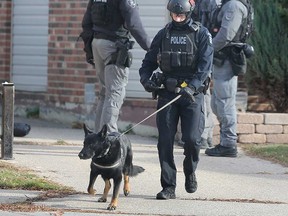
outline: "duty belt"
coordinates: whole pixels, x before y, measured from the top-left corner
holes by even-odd
[[[179,79],[173,78],[169,77],[171,78],[166,78],[164,79],[164,83],[163,83],[166,90],[170,92],[175,92],[175,89],[178,87],[187,87],[190,80],[185,79],[181,78]]]

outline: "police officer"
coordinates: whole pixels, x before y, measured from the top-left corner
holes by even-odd
[[[157,126],[159,135],[158,140],[158,153],[161,170],[161,181],[162,191],[156,195],[156,199],[175,199],[176,177],[177,172],[174,160],[173,151],[173,147],[178,121],[181,120],[181,124],[182,138],[185,143],[184,148],[184,152],[185,158],[183,163],[185,178],[185,188],[188,193],[194,193],[197,189],[197,182],[195,173],[199,159],[200,141],[204,126],[204,117],[203,108],[204,96],[203,92],[204,86],[203,84],[211,72],[213,56],[212,38],[208,30],[192,20],[191,15],[195,5],[193,0],[170,0],[167,5],[172,21],[157,33],[151,44],[151,48],[146,54],[139,71],[141,84],[143,85],[146,91],[151,92],[157,90],[158,98],[157,108],[160,108],[180,94],[180,98],[170,105],[157,113]],[[149,77],[153,74],[158,67],[163,71],[161,80],[164,88],[159,89],[159,83]]]
[[[206,93],[204,96],[204,103],[205,123],[205,127],[203,132],[201,136],[201,149],[205,149],[213,146],[213,138],[214,122],[213,113],[211,107],[211,90],[212,89],[208,88]],[[205,0],[195,0],[195,8],[193,11],[192,16],[192,20],[201,22],[202,15],[203,11],[200,11],[206,8],[202,5],[205,4]]]
[[[131,43],[129,40],[131,34],[143,49],[147,51],[150,46],[150,41],[147,34],[144,29],[141,21],[139,15],[138,7],[135,0],[89,0],[88,6],[83,18],[82,25],[83,31],[91,29],[93,30],[94,38],[92,42],[92,47],[94,60],[96,71],[98,75],[100,92],[96,110],[96,114],[95,131],[99,131],[104,124],[108,124],[108,132],[118,131],[117,124],[120,109],[123,103],[125,95],[125,88],[128,82],[128,78],[129,72],[128,68],[131,61],[130,52],[127,50],[131,48]]]
[[[220,143],[214,147],[206,150],[205,152],[208,156],[231,157],[237,157],[237,138],[236,129],[237,123],[236,100],[237,86],[238,78],[232,68],[231,62],[229,60],[229,54],[225,53],[231,48],[231,42],[239,42],[239,38],[241,33],[241,26],[248,13],[246,6],[240,0],[203,0],[204,7],[202,10],[203,17],[202,22],[208,29],[211,33],[213,38],[213,46],[215,50],[214,57],[214,69],[212,75],[213,85],[213,89],[211,101],[211,106],[214,113],[220,123]]]

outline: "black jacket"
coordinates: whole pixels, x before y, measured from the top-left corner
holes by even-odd
[[[113,11],[109,14],[112,20],[107,25],[103,26],[96,25],[93,21],[92,17],[91,8],[94,0],[89,0],[88,6],[83,18],[82,22],[82,26],[83,30],[89,30],[93,29],[96,34],[96,38],[111,39],[129,38],[129,32],[144,50],[148,50],[150,46],[150,41],[148,36],[146,32],[140,19],[138,8],[135,0],[107,0],[108,4],[112,4]]]
[[[188,85],[193,87],[197,90],[203,87],[204,82],[210,74],[212,70],[213,60],[213,56],[214,50],[212,44],[212,39],[211,35],[206,27],[200,26],[199,31],[198,38],[197,53],[198,57],[197,61],[196,72],[191,69],[191,73],[193,73],[193,76],[191,80]],[[166,33],[166,28],[162,28],[156,35],[152,41],[150,49],[146,54],[141,67],[139,71],[140,77],[140,82],[143,84],[149,79],[152,74],[158,67],[157,59],[157,55],[161,49],[162,39]],[[191,22],[185,25],[191,25],[193,21],[191,19]],[[187,28],[187,26],[183,26],[183,28]]]

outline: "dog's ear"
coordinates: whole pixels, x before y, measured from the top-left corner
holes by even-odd
[[[108,127],[106,123],[105,126],[104,124],[100,132],[101,137],[106,138],[107,134]]]
[[[86,125],[84,122],[83,127],[85,135],[85,137],[89,134],[93,133]]]

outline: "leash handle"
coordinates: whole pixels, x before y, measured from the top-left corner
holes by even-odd
[[[130,128],[119,135],[120,136],[121,136],[132,130],[134,128],[148,119],[162,110],[177,100],[181,97],[181,95],[177,95],[176,97],[166,104],[151,114],[141,121],[134,125]]]

